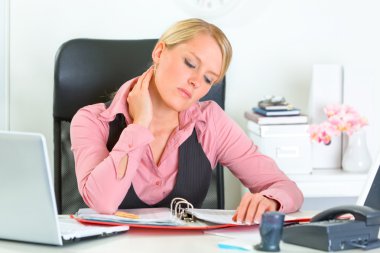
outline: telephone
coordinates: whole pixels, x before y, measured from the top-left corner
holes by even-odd
[[[314,216],[309,223],[288,225],[283,230],[283,241],[289,243],[326,251],[337,251],[356,248],[369,249],[380,247],[380,241],[378,238],[380,223],[380,211],[366,206],[348,205],[344,205],[328,209]],[[345,214],[352,214],[354,220],[343,216]]]

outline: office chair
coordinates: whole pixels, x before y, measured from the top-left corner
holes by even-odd
[[[126,81],[143,73],[151,65],[151,53],[157,40],[153,39],[139,40],[110,40],[88,39],[76,39],[65,42],[59,49],[55,60],[53,116],[54,120],[54,174],[55,190],[58,212],[63,214],[74,213],[80,208],[86,207],[78,190],[74,166],[74,158],[71,151],[70,132],[70,122],[75,113],[84,106],[109,100],[109,95],[115,91]],[[223,168],[219,163],[212,173],[211,184],[202,207],[224,209],[224,187]],[[215,100],[224,110],[225,90],[225,78],[219,84],[214,86],[202,100]]]

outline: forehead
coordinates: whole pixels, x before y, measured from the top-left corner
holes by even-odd
[[[218,44],[214,38],[208,34],[200,33],[193,38],[174,47],[179,52],[183,52],[192,54],[196,56],[208,70],[218,74],[221,72],[222,64],[222,53],[220,48]]]

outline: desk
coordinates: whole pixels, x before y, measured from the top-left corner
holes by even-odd
[[[217,243],[229,239],[213,235],[204,234],[200,231],[172,231],[140,229],[132,229],[126,233],[108,238],[97,239],[79,242],[61,247],[30,244],[26,243],[6,241],[0,240],[0,253],[17,253],[21,252],[36,253],[51,253],[58,252],[79,253],[83,252],[90,253],[148,253],[152,252],[163,253],[190,253],[207,252],[230,253],[245,252],[243,251],[218,249]],[[310,249],[289,244],[281,243],[281,253],[293,253],[324,252]],[[364,252],[361,250],[341,251],[346,253],[355,252]],[[370,252],[380,252],[380,248],[369,251]]]

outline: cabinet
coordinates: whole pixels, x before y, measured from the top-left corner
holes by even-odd
[[[291,180],[294,180],[303,193],[305,198],[305,202],[313,202],[317,203],[316,206],[308,205],[308,207],[312,206],[312,209],[323,209],[337,204],[337,200],[341,201],[345,204],[354,204],[357,198],[360,194],[367,178],[367,174],[358,174],[345,172],[340,169],[311,169],[311,173],[289,173],[285,172]],[[252,126],[247,124],[248,134],[253,141],[258,144],[257,141],[258,136],[254,136],[251,131]],[[264,144],[262,143],[266,141],[266,138],[261,138],[259,146]],[[319,203],[315,199],[322,199]],[[309,170],[309,168],[305,168],[305,170]],[[324,206],[320,206],[322,202]]]
[[[252,121],[248,121],[247,124],[248,135],[259,148],[260,152],[274,159],[279,167],[286,173],[308,174],[312,172],[311,159],[311,150],[310,139],[308,130],[310,125],[306,124],[273,125],[260,125]]]

